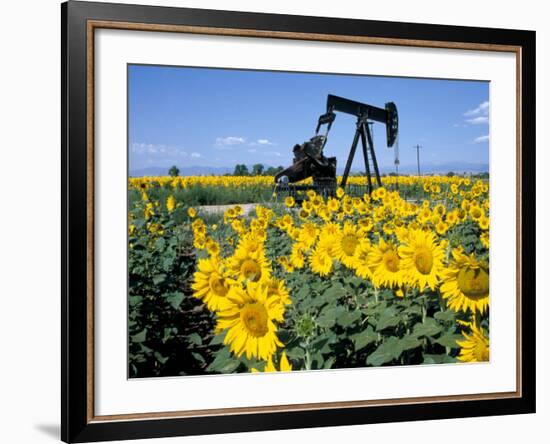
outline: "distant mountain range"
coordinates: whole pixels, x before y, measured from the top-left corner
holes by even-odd
[[[477,163],[456,161],[454,162],[430,163],[425,163],[421,164],[421,174],[445,174],[449,172],[460,173],[480,173],[489,171],[489,165],[485,163]],[[234,172],[234,166],[222,167],[198,166],[192,166],[190,167],[179,167],[181,176],[219,175],[230,174]],[[130,170],[130,177],[155,176],[163,176],[168,175],[169,167],[148,167],[139,169]],[[406,174],[415,174],[418,166],[414,165],[399,165],[399,173]],[[395,167],[381,166],[380,170],[381,174],[395,172]],[[337,173],[341,175],[345,167],[342,166],[337,168]],[[351,172],[356,172],[361,171],[361,169],[354,168]],[[248,165],[250,171],[253,165]],[[269,168],[266,164],[264,167]]]
[[[199,166],[193,166],[189,167],[178,167],[182,176],[207,175],[221,175],[231,173],[234,171],[234,167],[221,167]],[[163,176],[168,175],[169,167],[148,167],[146,168],[136,169],[129,172],[130,177],[155,176]]]
[[[489,172],[489,165],[486,163],[478,163],[454,161],[455,162],[429,163],[421,163],[420,167],[421,171],[421,174],[445,174],[449,172],[460,173],[476,173]],[[405,174],[415,174],[417,171],[417,164],[410,164],[408,165],[399,165],[399,172]],[[395,166],[390,167],[381,167],[380,171],[385,173],[394,172],[395,170]]]

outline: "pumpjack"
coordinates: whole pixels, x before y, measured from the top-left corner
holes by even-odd
[[[398,115],[396,105],[392,102],[385,103],[385,109],[329,94],[327,98],[326,111],[319,117],[314,136],[310,140],[300,144],[296,144],[293,149],[294,158],[291,166],[280,172],[275,177],[276,189],[280,192],[292,192],[292,190],[313,188],[319,193],[325,195],[333,195],[337,187],[336,170],[337,161],[335,157],[325,157],[323,151],[328,139],[328,135],[336,117],[335,111],[356,116],[356,129],[340,185],[345,189],[359,141],[361,141],[367,184],[368,194],[373,192],[373,174],[377,185],[381,187],[381,181],[375,153],[372,132],[370,125],[374,122],[384,123],[386,127],[386,139],[388,148],[392,147],[396,142],[398,131]],[[290,185],[310,177],[313,179],[313,186],[297,185]],[[321,128],[326,125],[325,134],[320,134]]]

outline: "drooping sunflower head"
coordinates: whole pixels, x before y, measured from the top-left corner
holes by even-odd
[[[442,296],[447,302],[450,308],[456,311],[467,311],[484,313],[489,304],[489,291],[490,281],[488,264],[482,261],[478,261],[473,254],[468,257],[461,249],[455,249],[452,254],[454,260],[443,274],[443,282],[440,288]]]
[[[457,359],[464,362],[485,362],[489,361],[489,339],[485,334],[484,330],[473,323],[470,325],[471,329],[471,333],[467,334],[463,332],[464,340],[460,341],[456,342],[461,348],[459,355]]]

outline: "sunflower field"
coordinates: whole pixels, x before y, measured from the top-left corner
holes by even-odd
[[[391,365],[407,365],[489,361],[489,188],[487,180],[445,176],[384,178],[384,186],[360,197],[339,188],[334,197],[323,198],[310,190],[299,203],[289,196],[282,202],[272,198],[272,177],[214,177],[142,178],[129,180],[129,372],[131,377],[331,369]],[[224,190],[235,197],[243,189],[264,199],[247,215],[240,204],[228,206],[222,214],[207,213],[181,196],[196,186],[209,193]]]

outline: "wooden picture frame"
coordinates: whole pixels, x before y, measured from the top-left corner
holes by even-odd
[[[527,413],[535,413],[535,52],[535,32],[525,31],[267,14],[69,1],[61,6],[62,30],[62,391],[61,434],[64,442],[80,442],[281,429]],[[507,52],[516,54],[517,81],[516,90],[517,216],[516,259],[517,281],[517,390],[513,392],[357,401],[155,413],[140,412],[130,415],[95,416],[94,410],[94,31],[105,28],[123,30],[202,34],[403,46],[424,48],[463,49],[491,52]]]

